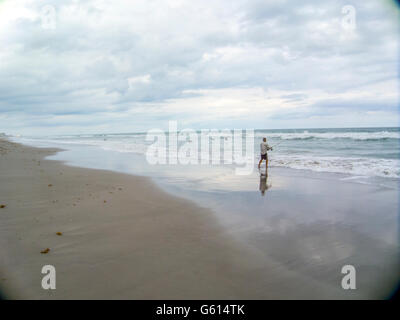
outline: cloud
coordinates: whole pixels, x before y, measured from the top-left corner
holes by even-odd
[[[298,124],[302,127],[315,126],[323,121],[327,126],[341,126],[340,117],[351,116],[355,113],[364,115],[353,119],[352,125],[397,125],[397,93],[397,55],[398,23],[393,4],[389,1],[353,1],[356,15],[355,30],[344,29],[342,7],[348,4],[344,1],[323,2],[307,0],[293,2],[283,1],[229,1],[139,0],[132,2],[121,0],[51,1],[9,0],[0,3],[0,108],[3,131],[27,134],[106,130],[110,132],[144,130],[163,125],[170,118],[195,127],[250,126],[287,127]]]

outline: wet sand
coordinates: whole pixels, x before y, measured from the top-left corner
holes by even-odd
[[[340,286],[340,275],[334,263],[328,271],[317,266],[311,270],[304,270],[289,261],[305,246],[315,245],[315,242],[294,245],[297,239],[302,239],[308,228],[293,234],[289,240],[278,233],[273,237],[254,234],[254,245],[236,240],[229,231],[221,225],[212,211],[166,193],[153,184],[150,179],[107,171],[70,167],[56,161],[42,159],[58,150],[31,148],[0,139],[0,205],[5,205],[0,210],[0,286],[4,295],[9,298],[34,299],[313,299],[328,299],[381,298],[388,291],[370,290],[345,291]],[[41,286],[41,267],[48,264],[54,265],[57,272],[57,290],[43,290]],[[383,268],[382,282],[394,281],[392,269]],[[293,198],[289,211],[301,202]],[[310,236],[318,238],[315,229],[309,229]],[[265,254],[265,247],[274,248],[269,254]],[[333,232],[329,229],[317,232]],[[48,248],[48,253],[40,253]],[[281,199],[284,204],[288,199]]]

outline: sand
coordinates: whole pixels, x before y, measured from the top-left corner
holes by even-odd
[[[226,265],[230,263],[230,255],[235,255],[235,248],[219,233],[211,212],[195,206],[187,201],[169,196],[154,186],[148,179],[103,171],[68,167],[56,161],[47,161],[42,158],[57,150],[31,148],[1,140],[0,183],[1,204],[7,206],[0,211],[1,267],[1,285],[6,296],[10,298],[38,298],[77,299],[128,298],[132,299],[234,297],[235,288],[230,282],[230,272]],[[57,290],[48,291],[41,289],[41,267],[47,263],[56,267]],[[40,253],[47,249],[49,253]]]
[[[56,153],[56,149],[33,148],[0,139],[0,205],[4,206],[0,211],[0,286],[3,296],[12,299],[245,299],[294,298],[309,299],[342,298],[369,298],[359,292],[346,292],[337,284],[328,284],[290,269],[236,240],[219,224],[212,211],[200,207],[187,200],[171,196],[158,188],[148,178],[116,173],[109,171],[70,167],[58,161],[43,159],[48,155]],[[42,275],[41,270],[44,265],[53,265],[56,269],[56,290],[44,290],[41,286]]]

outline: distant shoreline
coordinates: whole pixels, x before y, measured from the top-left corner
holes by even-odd
[[[256,128],[253,130],[257,131],[272,130],[270,131],[281,130],[314,130],[335,129],[339,130],[344,129],[383,129],[387,128],[388,129],[400,129],[400,126],[375,126],[373,127],[323,127],[301,128],[268,128],[270,129],[264,128]],[[103,133],[95,132],[91,133],[85,132],[77,134],[78,135],[113,135],[136,134],[147,134],[147,131],[139,131],[135,132],[101,132]],[[4,136],[0,136],[0,138],[17,136],[15,135],[17,134],[9,134],[3,133],[6,135]],[[59,134],[62,135],[68,135],[66,134]],[[211,129],[213,128],[209,128],[207,129]],[[219,129],[223,129],[225,128],[221,128]],[[38,135],[36,136],[40,136],[42,135]],[[203,128],[206,129],[208,128]],[[200,130],[202,129],[197,129]]]

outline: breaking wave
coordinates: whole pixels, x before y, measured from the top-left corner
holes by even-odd
[[[284,140],[301,140],[324,139],[348,139],[362,141],[375,141],[379,140],[400,139],[400,132],[378,131],[380,132],[320,132],[322,133],[314,132],[310,132],[306,130],[302,132],[288,133],[275,132],[277,133],[257,133],[256,137],[260,138],[265,136],[269,138],[272,138]]]

